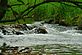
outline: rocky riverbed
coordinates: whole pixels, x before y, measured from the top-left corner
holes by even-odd
[[[22,50],[21,48],[23,47],[24,48],[28,47],[27,51],[30,47],[31,48],[31,52],[32,54],[34,53],[35,55],[42,54],[40,53],[48,55],[49,54],[56,55],[54,54],[59,55],[65,55],[63,54],[68,55],[70,55],[75,54],[73,55],[77,54],[75,55],[81,55],[82,53],[81,54],[82,50],[81,51],[82,47],[82,33],[81,35],[82,31],[80,30],[76,30],[75,28],[77,27],[73,26],[67,26],[69,27],[64,26],[60,26],[57,24],[47,24],[43,22],[36,22],[32,24],[19,24],[13,25],[15,24],[9,25],[1,25],[0,28],[0,45],[4,44],[2,43],[7,43],[9,45],[13,47],[16,47],[17,45],[18,49],[17,52],[19,49]],[[24,50],[26,51],[25,48]],[[29,53],[24,53],[27,54]]]
[[[74,45],[70,44],[72,45],[68,44],[51,44],[53,45],[45,44],[47,45],[42,45],[30,46],[26,47],[22,46],[17,47],[19,46],[15,47],[17,46],[13,47],[6,48],[5,52],[2,52],[2,54],[7,55],[11,55],[9,54],[14,55],[82,55],[82,45]]]
[[[6,25],[1,25],[0,28],[0,34],[3,35],[17,35],[30,34],[36,33],[37,34],[42,34],[40,33],[44,34],[48,33],[46,30],[46,29],[43,25],[42,23],[35,23],[33,24],[18,24]]]

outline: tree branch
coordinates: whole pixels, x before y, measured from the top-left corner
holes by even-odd
[[[29,7],[23,11],[21,13],[22,17],[29,14],[29,13],[37,7],[43,4],[53,2],[63,2],[72,3],[79,7],[80,8],[82,8],[78,6],[81,6],[77,4],[82,4],[82,2],[69,0],[70,1],[66,0],[46,0],[38,4],[32,5],[34,6]],[[18,19],[8,20],[1,20],[0,22],[13,22],[22,18],[16,18]],[[33,9],[29,12],[26,13],[28,14],[24,14],[25,12],[29,10],[29,9]]]

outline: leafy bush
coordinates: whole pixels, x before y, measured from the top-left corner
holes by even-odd
[[[6,13],[5,18],[4,16],[3,20],[14,20],[13,23],[15,21],[19,23],[28,23],[32,23],[31,20],[33,21],[37,21],[46,20],[54,19],[56,21],[57,19],[60,24],[63,19],[64,21],[67,25],[80,25],[80,23],[81,21],[79,20],[82,20],[80,16],[77,18],[75,18],[76,16],[82,14],[82,10],[76,7],[71,6],[75,4],[69,3],[57,3],[59,2],[48,3],[38,6],[35,8],[36,7],[30,8],[28,7],[31,7],[42,2],[43,1],[45,0],[8,0],[9,5],[13,5],[9,8],[8,7],[8,11]],[[8,21],[11,22],[13,21]],[[29,21],[30,19],[30,22]]]

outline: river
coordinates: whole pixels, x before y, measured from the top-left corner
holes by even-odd
[[[4,42],[8,44],[8,45],[15,46],[29,46],[38,45],[51,44],[73,44],[77,45],[82,44],[82,37],[81,30],[77,30],[73,29],[76,28],[71,26],[71,27],[60,26],[57,24],[45,24],[42,26],[44,26],[48,33],[49,34],[38,34],[34,33],[26,34],[26,33],[23,35],[2,35],[2,33],[0,33],[0,35],[4,38],[0,38],[0,44],[1,46]]]

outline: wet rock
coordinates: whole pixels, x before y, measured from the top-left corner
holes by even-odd
[[[0,55],[5,55],[2,53],[0,53]]]
[[[16,29],[22,30],[22,25],[18,24],[13,27]]]
[[[22,35],[24,33],[19,32],[14,33],[17,35]]]
[[[59,25],[66,26],[71,26],[68,24],[66,24],[65,20],[61,20],[59,23]]]
[[[18,24],[17,26],[16,24],[14,28],[20,30],[30,30],[34,28],[31,26],[29,26],[25,24]]]
[[[6,35],[10,33],[11,32],[6,31],[8,30],[2,29],[1,29],[3,34]]]
[[[34,28],[31,26],[29,26],[25,24],[22,24],[25,26],[23,27],[26,31],[27,29],[32,30]]]
[[[76,28],[78,30],[82,30],[82,25],[81,25]]]
[[[0,29],[4,29],[5,27],[4,26],[0,26]]]
[[[7,31],[3,29],[2,28],[2,32],[5,36],[7,32]]]
[[[13,30],[12,33],[18,35],[20,35],[25,34],[19,31]]]
[[[7,50],[18,50],[19,47],[17,46],[13,47],[8,47]]]
[[[32,24],[33,27],[36,28],[34,27],[39,27],[44,25],[44,21],[40,22],[36,22]]]
[[[52,19],[48,21],[45,21],[45,23],[52,24],[58,24],[64,26],[68,26],[70,25],[66,23],[65,20],[56,20]]]
[[[45,23],[51,24],[55,24],[55,20],[52,19],[48,21],[45,21]]]
[[[32,50],[32,48],[27,47],[25,48],[20,50],[19,52],[28,53],[30,53]]]
[[[45,28],[41,28],[44,27],[44,22],[43,21],[41,22],[36,22],[33,24],[15,24],[17,25],[14,24],[10,25],[6,25],[0,26],[0,33],[3,35],[12,35],[14,34],[19,35],[25,34],[29,33],[27,34],[33,33],[37,33],[37,34],[41,33],[44,34],[48,33]]]
[[[39,34],[40,33],[45,34],[49,33],[45,30],[47,29],[42,28],[38,28],[37,30],[36,28],[36,33],[38,33]]]

